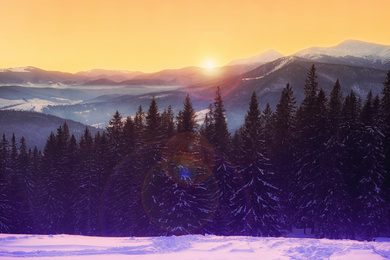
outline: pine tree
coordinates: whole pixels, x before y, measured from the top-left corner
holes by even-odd
[[[305,98],[303,100],[301,104],[300,113],[298,113],[298,121],[300,129],[308,129],[302,133],[303,135],[310,131],[313,125],[316,111],[315,108],[317,104],[316,104],[318,92],[318,86],[316,70],[314,63],[309,70],[304,89]]]
[[[19,149],[18,149],[15,135],[13,132],[11,140],[10,154],[8,168],[8,184],[7,182],[8,190],[9,208],[10,216],[12,220],[10,227],[10,233],[19,233],[22,226],[21,220],[22,216],[19,216],[19,212],[22,206],[21,195],[20,197],[21,189],[19,182],[19,176],[18,178],[19,172],[18,161]]]
[[[177,115],[176,118],[176,126],[177,132],[183,132],[184,126],[182,125],[183,121],[183,112],[184,111],[180,110]]]
[[[359,150],[361,139],[362,141],[360,122],[360,106],[359,101],[354,92],[352,91],[344,99],[341,115],[342,118],[340,126],[340,138],[343,150],[344,150],[344,157],[342,161],[342,170],[345,182],[347,186],[346,189],[353,202],[352,204],[354,213],[351,217],[352,226],[348,227],[347,233],[347,237],[351,239],[356,239],[356,224],[358,221],[355,211],[354,200],[359,196],[359,192],[357,188],[359,181],[358,169],[360,164],[360,154]]]
[[[371,239],[375,236],[383,234],[388,230],[383,229],[388,225],[388,218],[385,216],[389,209],[388,204],[384,201],[385,195],[383,189],[384,177],[386,173],[382,163],[385,157],[383,146],[383,135],[377,125],[373,120],[376,117],[375,112],[379,112],[374,110],[374,103],[372,99],[372,92],[369,92],[361,112],[362,132],[361,140],[357,144],[356,148],[359,153],[359,168],[357,170],[358,183],[357,187],[358,195],[356,198],[356,211],[358,218],[357,222],[360,235],[365,239]]]
[[[140,105],[134,119],[135,127],[136,139],[137,141],[136,146],[139,147],[143,145],[144,143],[145,122],[145,115],[143,111],[142,106]]]
[[[41,231],[38,229],[40,221],[38,218],[39,214],[38,212],[39,206],[39,201],[38,197],[39,191],[38,192],[39,184],[38,186],[39,175],[40,175],[42,171],[41,167],[42,163],[42,156],[40,152],[36,146],[35,146],[30,156],[28,168],[28,172],[30,173],[31,178],[30,180],[33,185],[32,188],[29,199],[31,207],[32,207],[32,217],[30,220],[31,224],[32,222],[33,229],[32,233],[38,233]]]
[[[62,203],[63,210],[64,214],[63,219],[63,223],[61,224],[61,228],[63,233],[73,233],[73,223],[74,221],[71,209],[73,203],[71,199],[72,195],[73,185],[72,175],[74,170],[74,163],[73,165],[71,159],[73,156],[73,151],[69,149],[70,141],[70,136],[69,127],[65,121],[64,124],[57,129],[56,142],[56,150],[54,158],[56,162],[56,166],[58,174],[57,179],[57,192],[60,197],[59,198]]]
[[[349,193],[343,170],[343,165],[346,155],[345,150],[335,134],[325,143],[325,150],[317,157],[320,163],[319,172],[321,178],[318,182],[317,180],[316,191],[317,196],[313,199],[317,200],[315,211],[316,213],[316,223],[315,236],[323,238],[339,239],[349,236],[349,233],[352,227],[353,201]]]
[[[41,231],[38,233],[51,234],[63,233],[63,226],[65,211],[63,204],[64,203],[61,190],[62,186],[61,179],[61,174],[57,166],[58,152],[56,141],[56,137],[52,131],[45,145],[44,150],[42,173],[38,181],[39,189],[39,193],[38,198],[39,202],[38,215],[37,217],[40,221],[38,228]]]
[[[187,95],[184,102],[184,107],[182,111],[181,123],[182,129],[180,129],[180,132],[194,132],[194,131],[197,127],[198,126],[196,122],[196,116],[194,110],[192,106],[192,103],[190,98],[189,95]]]
[[[209,226],[206,226],[206,232],[209,227],[215,234],[222,235],[228,234],[232,231],[228,227],[233,219],[231,211],[231,200],[235,191],[240,188],[235,177],[237,174],[234,167],[229,160],[229,155],[231,147],[230,134],[228,130],[224,106],[220,90],[218,86],[214,103],[214,107],[212,115],[212,124],[209,125],[213,127],[210,143],[214,146],[216,154],[215,165],[213,173],[217,181],[218,189],[219,204],[215,214]]]
[[[185,185],[184,181],[179,182],[169,177],[161,163],[157,163],[145,180],[143,190],[143,200],[145,210],[150,218],[160,230],[154,232],[154,234],[160,235],[206,233],[203,226],[209,222],[214,213],[218,203],[217,194],[217,187],[215,183],[215,179],[211,176],[200,183],[192,183],[188,179],[188,185]],[[200,170],[200,168],[191,168],[182,161],[181,174],[189,175],[196,174],[209,174],[207,173],[194,172]]]
[[[343,95],[341,91],[341,86],[339,81],[338,78],[330,94],[329,109],[329,128],[330,130],[332,135],[337,135],[337,131],[339,130],[341,121],[341,116],[343,99]]]
[[[208,140],[213,143],[213,139],[215,135],[214,116],[213,108],[212,104],[210,104],[208,113],[205,115],[205,119],[204,123],[201,127],[200,130],[200,134],[206,138]]]
[[[131,117],[127,117],[123,127],[123,141],[122,139],[123,146],[123,150],[126,155],[130,153],[135,149],[136,143],[136,132],[135,134],[136,128],[135,123]]]
[[[229,153],[230,145],[230,134],[228,130],[224,105],[219,86],[217,89],[214,104],[213,119],[214,123],[214,138],[212,138],[212,143],[217,151],[223,156],[225,156]]]
[[[273,146],[271,155],[271,159],[276,179],[282,179],[287,180],[279,184],[282,190],[281,195],[281,206],[283,210],[283,215],[287,216],[285,222],[290,226],[293,224],[291,223],[293,212],[293,193],[294,187],[293,164],[295,160],[293,151],[293,147],[295,143],[296,117],[296,103],[292,88],[288,83],[283,90],[279,102],[276,107],[274,123]]]
[[[99,234],[99,215],[100,193],[101,173],[96,170],[94,158],[94,145],[92,136],[87,126],[79,142],[79,161],[80,159],[78,174],[74,176],[78,186],[74,189],[74,198],[73,211],[75,215],[75,234],[91,235],[95,235]]]
[[[242,189],[238,190],[234,196],[233,202],[235,205],[233,212],[238,221],[238,225],[245,225],[240,229],[240,234],[248,234],[254,236],[276,236],[280,235],[280,228],[279,224],[280,218],[278,215],[278,205],[279,191],[272,183],[272,177],[273,173],[270,170],[270,166],[268,160],[264,154],[264,142],[260,117],[261,113],[258,107],[258,103],[255,91],[252,95],[248,111],[245,117],[245,122],[243,127],[242,140],[242,147],[240,169],[240,173],[243,177],[244,184]],[[246,199],[244,194],[247,194],[249,202],[245,203]]]
[[[267,103],[265,108],[261,117],[262,138],[264,141],[264,150],[263,152],[264,154],[268,159],[271,155],[274,141],[273,137],[274,129],[274,114],[269,103]]]
[[[155,144],[153,151],[149,150],[149,154],[145,155],[144,165],[144,169],[147,170],[151,169],[155,163],[156,163],[160,160],[161,154],[162,145],[161,141],[162,141],[163,134],[161,130],[161,121],[159,112],[157,104],[154,97],[153,97],[150,104],[146,117],[145,133],[144,137],[147,144]]]
[[[33,219],[33,211],[31,197],[32,197],[34,184],[32,181],[32,177],[30,172],[28,171],[29,159],[26,143],[24,137],[21,137],[19,151],[16,163],[16,171],[13,179],[13,183],[11,184],[13,192],[13,197],[15,214],[14,218],[16,226],[15,229],[16,233],[31,233],[33,229],[31,219]]]
[[[109,122],[109,124],[106,129],[107,129],[107,135],[109,139],[113,158],[112,159],[115,163],[119,161],[124,154],[123,149],[124,148],[122,143],[123,139],[123,126],[122,117],[118,110],[117,110],[114,115],[112,119]]]
[[[149,106],[149,108],[146,116],[145,137],[146,142],[150,143],[155,142],[161,140],[161,135],[162,135],[160,127],[160,116],[155,98],[153,97]]]
[[[163,132],[163,139],[166,140],[167,140],[173,136],[174,136],[175,132],[175,127],[174,116],[171,105],[169,105],[168,110],[164,110],[161,116],[161,128]]]
[[[345,158],[348,157],[344,148],[340,134],[342,119],[342,105],[343,99],[341,91],[341,86],[338,80],[337,80],[330,95],[329,110],[328,115],[322,114],[322,120],[320,116],[319,125],[321,128],[325,129],[323,137],[325,145],[323,152],[320,153],[318,157],[320,164],[319,172],[322,177],[317,189],[317,192],[319,200],[317,204],[317,227],[315,231],[317,237],[322,237],[335,238],[346,237],[349,231],[352,227],[352,199],[348,191],[348,186],[345,179],[344,170]],[[319,111],[324,110],[324,108],[319,107]]]
[[[157,162],[146,177],[143,188],[143,199],[146,212],[156,225],[162,229],[153,231],[156,234],[188,234],[194,232],[202,232],[201,228],[213,214],[217,200],[217,191],[214,179],[210,177],[213,163],[210,157],[213,157],[212,148],[204,138],[199,136],[196,132],[196,126],[195,115],[190,98],[188,95],[184,102],[184,107],[177,118],[178,128],[178,133],[167,141],[163,148],[161,161]]]
[[[12,201],[10,196],[11,194],[9,190],[9,184],[10,180],[9,171],[10,156],[9,151],[9,145],[7,140],[5,134],[3,134],[2,139],[0,143],[0,233],[6,233],[10,232],[12,224],[11,203]]]
[[[390,69],[387,73],[386,80],[383,82],[382,97],[380,105],[380,110],[381,114],[382,122],[381,130],[384,135],[384,139],[383,139],[385,159],[384,160],[384,167],[386,171],[384,182],[384,188],[386,195],[386,199],[387,203],[390,203]]]
[[[305,97],[297,113],[297,120],[298,130],[297,137],[299,141],[296,146],[297,160],[295,165],[296,169],[296,177],[297,185],[294,192],[298,203],[296,214],[296,223],[303,228],[310,227],[315,234],[315,227],[317,215],[316,209],[319,203],[317,189],[321,184],[324,178],[321,174],[320,167],[319,158],[325,149],[326,131],[326,113],[327,115],[326,104],[327,100],[323,90],[319,91],[315,66],[313,64],[309,71],[305,86]]]

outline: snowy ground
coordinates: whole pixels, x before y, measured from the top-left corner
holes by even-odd
[[[363,242],[347,240],[336,240],[301,238],[264,238],[242,237],[226,237],[194,235],[165,237],[143,238],[115,238],[60,235],[49,236],[41,235],[20,235],[0,234],[0,259],[15,259],[19,258],[36,260],[41,259],[47,260],[54,259],[132,259],[232,259],[342,259],[364,260],[390,259],[390,239],[379,239],[375,242]]]

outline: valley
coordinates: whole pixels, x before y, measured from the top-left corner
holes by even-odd
[[[282,89],[289,83],[292,87],[298,103],[302,101],[304,94],[303,90],[308,69],[313,64],[317,67],[319,87],[329,94],[337,79],[339,79],[344,96],[353,91],[363,100],[371,89],[374,95],[381,94],[383,80],[390,67],[390,46],[386,46],[357,41],[349,40],[336,46],[327,48],[310,48],[285,57],[275,51],[270,51],[254,57],[233,61],[225,66],[209,70],[197,67],[188,67],[180,69],[170,69],[152,73],[133,71],[94,70],[74,74],[54,71],[47,71],[32,67],[5,69],[0,70],[0,110],[33,111],[55,116],[67,120],[71,120],[95,127],[104,129],[117,109],[124,117],[133,116],[140,105],[146,110],[152,97],[155,97],[160,111],[166,110],[170,104],[175,115],[180,111],[186,94],[190,94],[195,110],[200,115],[196,118],[201,124],[204,119],[204,112],[213,101],[217,85],[221,88],[226,110],[229,129],[232,133],[242,125],[251,93],[256,90],[260,108],[264,109],[268,102],[273,110],[279,100]],[[0,132],[6,132],[7,125],[2,125]]]

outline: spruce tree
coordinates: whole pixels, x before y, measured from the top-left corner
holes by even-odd
[[[296,169],[296,177],[297,184],[294,192],[297,199],[296,221],[298,226],[305,228],[310,226],[313,233],[314,232],[317,214],[316,209],[318,205],[317,189],[322,182],[324,177],[320,173],[319,155],[325,150],[324,142],[326,139],[324,125],[326,125],[326,98],[323,90],[319,91],[315,66],[312,64],[307,77],[305,87],[305,97],[297,113],[297,120],[298,130],[297,137],[299,141],[296,147],[297,160],[295,165]]]
[[[33,189],[34,185],[31,174],[28,170],[29,158],[26,143],[24,137],[21,137],[19,151],[16,163],[16,172],[14,176],[12,188],[13,192],[13,203],[15,207],[15,214],[14,218],[16,226],[15,229],[16,233],[31,233],[33,229],[32,223],[33,215],[32,201],[31,200],[33,193]]]
[[[123,127],[123,141],[122,139],[123,146],[123,150],[125,155],[129,154],[130,153],[135,149],[136,143],[136,135],[135,130],[136,132],[136,127],[134,121],[131,117],[127,117]]]
[[[163,132],[163,139],[166,140],[167,140],[173,136],[174,136],[175,132],[175,127],[174,116],[173,111],[171,105],[169,105],[168,109],[163,111],[162,115],[161,116],[161,129]]]
[[[146,177],[143,189],[143,197],[145,209],[151,219],[161,230],[152,231],[158,234],[188,234],[194,232],[202,232],[201,228],[213,214],[216,205],[217,197],[217,191],[215,182],[211,175],[211,169],[209,161],[213,155],[211,151],[212,149],[203,138],[196,133],[196,126],[195,115],[190,98],[188,94],[183,104],[184,106],[177,118],[178,129],[178,133],[166,142],[162,151],[162,156],[161,161],[156,163]]]
[[[270,166],[268,160],[264,154],[265,150],[260,117],[261,113],[258,107],[257,94],[253,92],[249,105],[249,109],[246,115],[242,133],[242,145],[240,165],[240,173],[244,182],[243,187],[234,194],[233,204],[235,207],[233,213],[238,221],[236,225],[241,225],[240,235],[248,234],[254,236],[280,236],[280,218],[278,212],[278,207],[279,191],[272,183],[273,174],[270,170]],[[248,197],[248,201],[245,197],[246,193]]]
[[[78,170],[78,174],[74,176],[77,184],[74,193],[75,200],[72,208],[75,215],[75,234],[91,235],[95,235],[99,234],[99,216],[100,194],[101,191],[99,186],[101,173],[96,170],[94,159],[94,147],[93,138],[88,128],[86,127],[84,132],[80,139],[79,146],[79,159],[80,161]]]
[[[292,225],[293,205],[294,186],[293,165],[295,160],[293,151],[293,147],[295,142],[296,118],[296,103],[292,88],[288,83],[283,90],[278,104],[277,104],[274,119],[273,146],[272,148],[271,159],[276,179],[283,179],[287,181],[280,183],[281,193],[281,206],[283,210],[283,215],[287,217],[285,221],[290,227]]]
[[[319,126],[324,129],[322,137],[325,145],[324,150],[318,157],[320,164],[319,172],[322,177],[317,192],[319,200],[317,204],[317,226],[315,232],[317,237],[337,238],[348,237],[351,229],[353,229],[352,223],[353,207],[353,199],[350,194],[348,188],[348,184],[345,177],[345,170],[344,166],[348,157],[347,151],[343,143],[343,137],[341,136],[342,114],[342,99],[341,86],[338,80],[337,80],[330,94],[330,98],[328,115],[322,115],[319,121]]]
[[[155,98],[153,97],[149,106],[149,108],[146,116],[145,137],[146,142],[151,143],[161,140],[161,135],[162,135],[160,127],[160,116]]]
[[[180,125],[181,123],[182,128],[180,132],[194,132],[195,129],[196,131],[197,125],[195,111],[194,111],[190,97],[187,95],[184,102],[184,107],[182,111],[181,121]]]
[[[118,110],[117,110],[114,115],[112,119],[109,121],[109,125],[106,127],[108,139],[109,138],[111,150],[113,158],[112,159],[115,163],[119,161],[124,154],[123,150],[124,148],[122,143],[123,139],[123,126],[122,117]]]
[[[206,138],[208,141],[213,143],[213,139],[215,135],[214,118],[213,106],[211,103],[209,106],[209,110],[205,116],[205,120],[200,129],[200,134]]]
[[[30,156],[28,170],[30,174],[31,178],[31,183],[33,184],[32,191],[32,192],[29,199],[31,204],[32,210],[32,217],[30,220],[33,226],[33,233],[39,233],[38,225],[41,221],[38,219],[39,213],[38,215],[39,203],[38,197],[39,191],[38,192],[39,184],[38,186],[39,175],[40,175],[42,171],[41,167],[42,161],[42,157],[40,152],[36,146],[35,146]]]
[[[214,146],[216,154],[215,166],[213,173],[216,179],[218,187],[218,191],[217,195],[219,198],[219,204],[215,214],[209,226],[206,226],[206,232],[209,227],[215,234],[222,235],[230,234],[231,230],[227,226],[233,221],[231,202],[234,192],[240,188],[235,177],[237,174],[234,166],[230,163],[229,156],[231,145],[230,134],[228,130],[224,105],[219,87],[218,86],[215,98],[212,116],[212,124],[209,125],[213,127],[210,143]]]
[[[329,109],[329,128],[331,132],[332,135],[339,134],[337,133],[340,127],[341,120],[341,116],[343,100],[343,95],[341,91],[341,86],[339,81],[338,78],[330,94]]]
[[[134,119],[135,127],[136,141],[137,139],[136,146],[138,147],[142,146],[144,143],[145,122],[145,114],[144,114],[142,106],[141,105],[139,106]]]
[[[384,141],[383,139],[384,149],[384,156],[385,154],[384,162],[384,166],[386,173],[384,183],[384,188],[386,195],[386,199],[387,203],[390,203],[390,70],[388,70],[386,78],[384,82],[383,81],[382,97],[380,105],[380,109],[382,121],[381,130],[384,135]],[[390,235],[390,230],[389,233]]]
[[[360,164],[361,159],[359,150],[361,139],[362,141],[360,122],[360,105],[355,93],[352,91],[344,99],[341,115],[342,118],[340,126],[340,138],[343,150],[344,150],[344,157],[342,161],[342,169],[347,191],[353,202],[352,204],[354,213],[351,217],[352,226],[348,226],[347,234],[346,236],[351,239],[356,239],[356,223],[358,222],[354,204],[355,200],[359,195],[358,187],[359,179],[358,169]]]
[[[57,129],[56,142],[56,150],[54,158],[57,164],[56,167],[58,171],[57,182],[58,182],[57,187],[58,191],[57,191],[63,204],[63,209],[64,213],[62,227],[62,232],[67,233],[73,232],[73,218],[71,208],[73,203],[71,199],[72,195],[73,185],[73,181],[72,177],[74,164],[70,160],[73,155],[73,151],[69,149],[70,140],[70,136],[69,127],[65,121],[64,124]]]
[[[214,136],[212,142],[215,148],[222,156],[226,156],[229,152],[230,146],[230,134],[228,130],[226,118],[226,110],[225,110],[221,94],[220,88],[218,86],[214,103],[213,117],[214,125]]]
[[[352,229],[353,201],[348,191],[348,186],[345,179],[343,170],[343,165],[345,161],[346,152],[342,144],[338,139],[336,135],[332,135],[325,144],[325,149],[318,157],[320,164],[316,178],[321,178],[317,181],[316,190],[316,195],[313,199],[317,200],[315,208],[315,219],[316,225],[315,234],[317,237],[324,238],[338,239],[348,237],[351,229]]]
[[[43,153],[44,153],[43,160],[42,173],[38,179],[39,191],[38,199],[39,203],[38,215],[37,218],[41,220],[38,227],[41,233],[45,234],[62,233],[61,226],[63,222],[64,211],[62,198],[58,187],[60,184],[61,179],[59,178],[60,174],[56,163],[57,155],[56,137],[52,131],[45,145]]]
[[[263,111],[261,118],[262,138],[264,141],[264,148],[263,153],[268,159],[271,155],[274,141],[273,135],[274,131],[274,114],[269,103],[267,103],[265,108]]]
[[[7,140],[5,134],[3,134],[2,139],[0,143],[0,233],[6,233],[10,232],[11,228],[12,217],[11,210],[11,204],[12,202],[11,197],[11,193],[9,189],[9,184],[10,180],[9,171],[10,156],[9,151],[9,145]]]
[[[383,135],[376,123],[373,119],[378,116],[375,113],[374,105],[372,98],[372,92],[370,91],[367,96],[363,107],[361,113],[362,131],[361,139],[357,144],[355,148],[359,151],[359,168],[357,170],[358,183],[357,187],[358,195],[356,198],[356,213],[358,217],[357,222],[359,233],[364,239],[371,239],[375,236],[385,234],[387,225],[389,220],[386,216],[389,209],[388,204],[384,201],[385,195],[383,189],[384,177],[386,173],[385,169],[382,163],[385,156],[383,148]]]

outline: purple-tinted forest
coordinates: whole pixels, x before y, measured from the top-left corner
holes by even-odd
[[[340,81],[335,82],[329,97],[318,85],[315,65],[306,74],[305,97],[300,105],[295,102],[293,87],[287,83],[274,112],[269,105],[260,112],[256,92],[248,97],[248,108],[244,124],[234,133],[229,134],[223,101],[219,88],[202,125],[197,124],[190,95],[184,100],[182,110],[175,115],[171,108],[160,112],[154,97],[147,108],[140,108],[134,117],[125,117],[117,111],[106,129],[93,136],[87,128],[78,141],[70,132],[66,122],[48,137],[44,150],[27,149],[24,137],[3,137],[0,141],[0,233],[73,234],[108,236],[156,236],[178,234],[208,234],[225,235],[280,236],[289,232],[292,227],[304,228],[321,238],[371,239],[377,236],[390,236],[390,70],[384,79],[382,94],[374,97],[371,91],[363,101],[352,92],[343,95]]]

